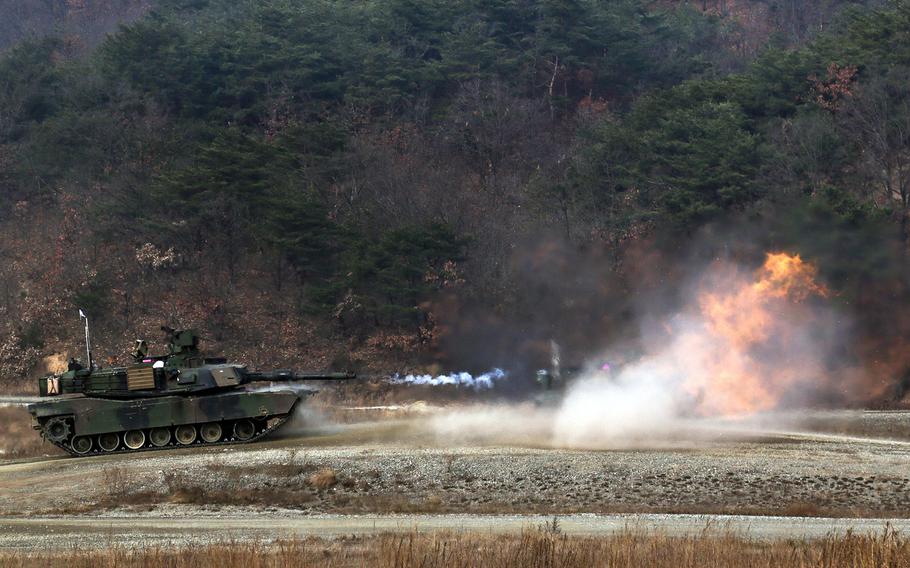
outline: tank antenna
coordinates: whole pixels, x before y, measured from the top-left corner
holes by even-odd
[[[82,309],[79,309],[79,313],[80,319],[85,321],[84,325],[85,335],[87,362],[87,368],[92,369],[92,361],[90,341],[90,337],[89,322],[88,318],[85,314]]]

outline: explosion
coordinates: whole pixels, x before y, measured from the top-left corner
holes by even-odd
[[[494,405],[444,415],[432,423],[437,434],[449,440],[526,440],[533,444],[545,439],[556,447],[593,448],[621,448],[709,439],[713,432],[727,433],[728,417],[747,429],[761,422],[738,420],[749,415],[791,407],[803,407],[849,399],[861,377],[844,345],[849,322],[826,301],[830,294],[819,281],[817,268],[793,253],[768,253],[762,266],[752,271],[720,260],[702,271],[679,309],[663,317],[644,320],[639,346],[610,346],[589,361],[586,370],[573,377],[557,407]],[[403,377],[397,381],[421,384],[475,384],[479,378],[458,374],[447,376]],[[559,368],[560,358],[556,344],[551,347],[554,368]]]
[[[818,323],[816,311],[805,303],[811,297],[827,297],[828,291],[816,281],[817,269],[796,255],[768,253],[764,264],[750,281],[735,274],[722,278],[700,294],[697,301],[701,323],[698,329],[685,331],[679,339],[697,360],[683,382],[683,389],[697,400],[697,413],[713,415],[737,415],[772,409],[779,405],[783,397],[805,383],[823,380],[822,351],[814,341],[812,326]]]
[[[677,433],[686,416],[739,417],[784,406],[812,404],[832,395],[833,373],[842,328],[835,312],[818,300],[828,297],[828,291],[816,281],[817,269],[796,255],[768,253],[764,265],[752,274],[725,263],[716,263],[697,281],[696,292],[679,312],[663,320],[659,333],[643,333],[644,353],[619,366],[615,375],[605,379],[602,372],[589,372],[571,385],[553,420],[553,443],[574,447],[616,447],[635,443],[639,439],[663,439]]]

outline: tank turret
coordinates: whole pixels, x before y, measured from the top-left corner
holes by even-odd
[[[38,388],[41,397],[71,394],[82,394],[102,398],[125,399],[198,394],[233,389],[256,381],[285,382],[320,380],[349,380],[356,377],[348,373],[298,373],[288,370],[261,372],[250,371],[243,365],[227,363],[226,359],[203,357],[198,348],[199,336],[194,330],[175,330],[164,328],[169,333],[168,354],[149,357],[145,340],[137,340],[137,346],[133,353],[135,364],[125,367],[114,367],[105,369],[84,368],[77,362],[71,362],[69,370],[63,374],[40,377]]]
[[[134,364],[124,367],[98,368],[90,362],[86,367],[72,359],[67,372],[38,379],[38,393],[49,400],[28,405],[37,429],[43,437],[74,455],[128,451],[205,444],[249,442],[269,433],[289,418],[301,398],[316,393],[314,389],[270,389],[267,393],[247,387],[257,382],[282,383],[349,380],[357,378],[351,373],[297,373],[291,370],[249,371],[246,366],[202,355],[199,349],[200,338],[194,330],[176,330],[164,327],[168,337],[167,354],[150,357],[145,340],[138,340],[132,353]],[[91,358],[86,326],[86,354]]]

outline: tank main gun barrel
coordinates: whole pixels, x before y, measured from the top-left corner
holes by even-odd
[[[252,371],[247,373],[249,382],[274,381],[285,382],[315,380],[336,381],[357,379],[357,375],[353,373],[339,372],[332,373],[306,372],[301,373],[290,370],[277,370],[273,371]]]

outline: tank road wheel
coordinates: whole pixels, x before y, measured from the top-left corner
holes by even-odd
[[[197,433],[195,427],[192,425],[184,425],[176,427],[175,431],[175,437],[178,443],[182,445],[191,445],[196,439]]]
[[[206,442],[211,443],[219,441],[222,436],[222,428],[220,424],[216,422],[204,423],[200,428],[200,437]]]
[[[113,432],[99,435],[98,438],[98,445],[104,452],[111,452],[116,450],[119,445],[120,441],[118,433]]]
[[[92,448],[92,441],[91,437],[87,436],[76,436],[72,441],[71,446],[74,452],[80,455],[87,454]]]
[[[124,443],[130,450],[137,450],[141,448],[145,445],[146,438],[145,433],[141,430],[130,430],[124,434]]]
[[[171,434],[169,428],[153,428],[149,434],[149,438],[152,445],[158,447],[166,446],[171,441]]]
[[[54,417],[47,421],[43,429],[43,434],[49,441],[57,443],[65,441],[71,435],[70,426],[66,419],[59,417]]]
[[[236,439],[242,441],[249,440],[255,434],[256,428],[252,421],[244,419],[236,422],[233,427],[233,434]]]

